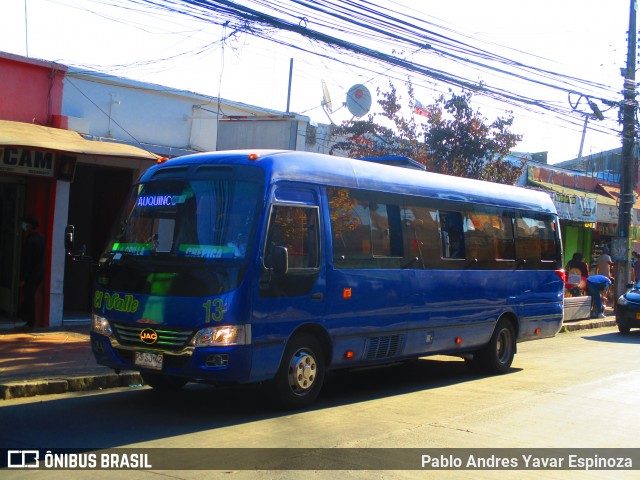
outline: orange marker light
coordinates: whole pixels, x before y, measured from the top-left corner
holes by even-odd
[[[345,351],[345,358],[347,359],[351,359],[355,357],[355,352],[351,351],[347,351],[346,353]]]
[[[535,334],[539,334],[541,333],[541,329],[540,328],[536,328],[535,330]]]
[[[458,345],[462,344],[462,338],[460,337],[456,337],[455,340],[455,344]]]
[[[250,161],[254,161],[258,159],[259,158],[259,154],[255,153],[250,153],[252,154],[249,154],[248,158]]]
[[[158,164],[162,164],[168,161],[168,158],[166,157],[161,157],[156,160],[157,165]]]
[[[352,297],[352,289],[350,288],[344,288],[343,291],[343,297],[344,299],[348,299]]]

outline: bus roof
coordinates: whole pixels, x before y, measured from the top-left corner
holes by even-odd
[[[308,152],[281,150],[234,150],[194,154],[172,159],[165,163],[151,168],[142,176],[141,181],[149,180],[157,170],[180,166],[184,167],[207,164],[241,164],[261,166],[264,170],[269,182],[289,181],[368,190],[482,204],[514,209],[534,210],[540,212],[557,213],[551,197],[544,192],[508,185],[450,176],[367,161]],[[251,154],[258,156],[254,159],[250,159]]]

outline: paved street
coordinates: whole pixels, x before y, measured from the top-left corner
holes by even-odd
[[[561,333],[555,338],[521,344],[511,372],[503,376],[477,377],[470,374],[461,360],[444,357],[425,359],[403,366],[352,373],[333,374],[327,380],[327,387],[312,410],[281,413],[264,400],[264,392],[256,386],[221,390],[203,386],[190,386],[174,396],[160,397],[148,388],[117,388],[99,392],[84,392],[0,401],[0,445],[5,448],[121,447],[150,448],[170,447],[189,448],[296,448],[303,449],[334,448],[491,448],[498,454],[505,448],[640,448],[636,425],[640,425],[640,411],[636,408],[640,389],[639,330],[622,337],[615,327]],[[336,473],[341,478],[513,478],[515,473],[521,478],[638,478],[638,465],[635,471],[453,471],[394,471],[374,472],[357,469],[367,462],[365,449],[362,458],[348,459],[358,468]],[[220,472],[168,471],[172,478],[323,478],[334,476],[325,471],[286,472],[258,472],[235,470],[224,475]],[[50,478],[82,478],[82,472],[33,472],[11,471],[3,478],[32,478],[40,473]],[[151,472],[102,472],[91,473],[97,478],[158,478]]]

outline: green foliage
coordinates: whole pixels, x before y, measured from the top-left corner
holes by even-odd
[[[352,158],[397,155],[407,156],[424,165],[428,171],[463,177],[479,179],[508,184],[514,184],[522,173],[524,162],[517,165],[504,159],[523,137],[510,132],[514,117],[498,118],[490,123],[469,105],[473,96],[467,92],[458,95],[452,92],[450,98],[441,95],[434,103],[424,108],[424,123],[417,123],[413,114],[407,118],[402,115],[402,106],[396,89],[391,82],[387,92],[377,91],[382,113],[369,115],[366,120],[352,120],[343,122],[336,133],[344,139],[333,146],[331,152],[342,151]],[[416,102],[412,86],[409,82],[408,86],[410,112],[414,112]],[[378,117],[390,126],[385,126],[378,122]]]

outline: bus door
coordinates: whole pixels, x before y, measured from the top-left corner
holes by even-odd
[[[261,274],[253,281],[258,283],[252,303],[252,337],[256,352],[254,356],[254,375],[258,374],[257,369],[264,369],[264,374],[268,375],[270,369],[276,369],[286,340],[296,326],[306,323],[319,322],[325,314],[325,287],[323,263],[321,259],[321,238],[319,198],[315,190],[292,187],[279,187],[274,193],[267,220],[267,229],[260,259]],[[282,269],[285,259],[287,268]]]

